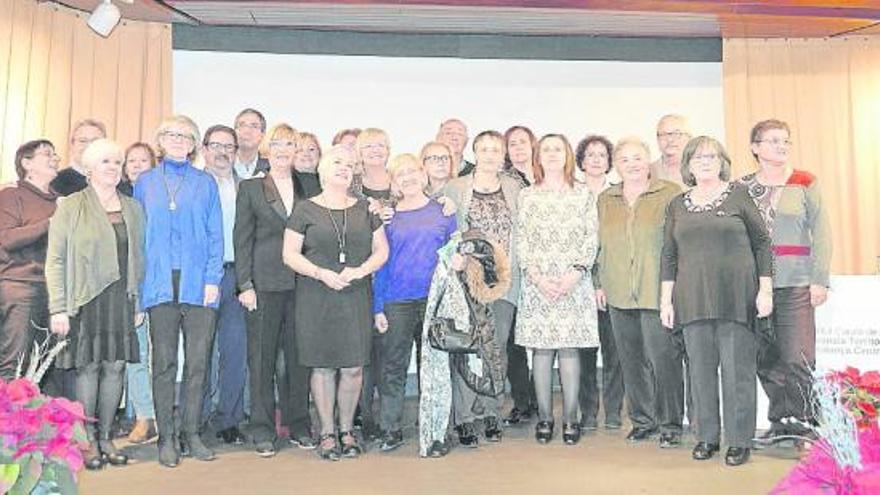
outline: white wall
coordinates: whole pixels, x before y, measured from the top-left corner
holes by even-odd
[[[246,106],[262,110],[271,124],[284,120],[299,130],[313,131],[325,147],[338,129],[350,127],[381,127],[390,133],[393,152],[418,152],[422,144],[434,137],[440,120],[455,116],[467,122],[471,135],[491,127],[503,132],[510,125],[525,124],[539,134],[562,131],[574,144],[587,133],[602,133],[615,140],[625,135],[639,135],[655,148],[654,127],[658,118],[665,113],[681,113],[690,116],[694,133],[724,137],[720,63],[665,63],[570,61],[486,60],[439,58],[406,58],[209,52],[176,50],[173,55],[174,111],[192,116],[202,129],[217,123],[231,124],[237,112]]]

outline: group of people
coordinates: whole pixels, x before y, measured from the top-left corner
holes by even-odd
[[[789,163],[790,130],[784,121],[757,122],[750,139],[757,172],[735,180],[724,145],[709,136],[692,137],[684,116],[664,115],[656,128],[661,157],[652,164],[649,146],[639,139],[588,135],[574,146],[560,133],[537,138],[527,126],[478,133],[471,141],[465,123],[447,119],[420,152],[392,155],[389,135],[377,128],[341,130],[323,151],[316,136],[282,123],[269,128],[261,112],[245,108],[231,126],[213,125],[202,134],[191,118],[175,115],[158,126],[155,142],[119,147],[96,120],[79,121],[71,132],[69,166],[61,170],[53,144],[45,139],[26,142],[15,154],[16,183],[0,191],[0,375],[9,380],[36,340],[67,339],[43,389],[81,402],[89,418],[87,468],[126,464],[127,456],[113,444],[113,423],[124,389],[138,422],[129,439],[143,443],[156,429],[160,464],[174,468],[184,455],[208,462],[217,456],[200,437],[209,423],[226,444],[244,444],[244,423],[259,457],[274,456],[279,440],[276,411],[291,443],[329,460],[360,456],[368,441],[387,452],[404,444],[404,396],[414,343],[418,362],[420,456],[441,458],[454,445],[475,448],[481,441],[500,442],[504,429],[534,422],[536,442],[551,443],[556,431],[552,396],[555,361],[562,389],[561,439],[571,446],[598,426],[599,403],[603,403],[605,429],[621,429],[624,396],[632,429],[625,438],[636,443],[658,436],[661,449],[680,446],[685,407],[697,441],[692,458],[705,461],[720,450],[719,371],[728,466],[748,461],[756,426],[756,376],[770,399],[770,436],[803,433],[814,419],[808,397],[815,347],[814,309],[827,298],[832,234],[815,177]],[[447,324],[474,333],[480,352],[452,353],[427,337],[444,317]],[[513,408],[504,415],[505,381],[509,382]],[[469,140],[475,162],[463,159]]]

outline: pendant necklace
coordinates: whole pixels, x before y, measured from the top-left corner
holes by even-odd
[[[345,251],[346,241],[347,219],[347,209],[343,209],[343,219],[341,232],[330,208],[327,208],[328,214],[333,225],[337,240],[339,251],[338,262],[344,265],[346,262],[346,255]]]
[[[170,187],[165,173],[167,165],[163,165],[162,176],[167,195],[169,199],[168,207],[170,211],[175,211],[177,208],[176,198],[177,194],[181,188],[186,177],[186,170],[184,167],[184,173],[179,181],[173,191],[172,191]]]

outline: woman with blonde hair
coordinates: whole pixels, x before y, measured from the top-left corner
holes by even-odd
[[[296,204],[288,222],[284,238],[283,259],[298,275],[295,291],[294,313],[297,351],[301,365],[312,368],[311,389],[320,422],[320,438],[318,450],[321,457],[330,460],[338,460],[340,456],[357,457],[364,451],[353,431],[353,420],[361,389],[364,366],[370,364],[373,324],[370,276],[384,264],[388,255],[388,246],[381,220],[369,211],[366,201],[351,197],[348,192],[351,185],[353,164],[349,153],[342,146],[334,146],[322,158],[318,169],[323,191],[316,196]],[[337,431],[334,415],[337,408],[339,422]]]
[[[135,325],[143,320],[137,302],[144,269],[143,245],[144,223],[142,209],[137,202],[116,190],[122,176],[123,149],[108,139],[97,139],[85,150],[82,157],[90,185],[60,201],[50,224],[46,268],[51,332],[68,339],[69,343],[56,358],[55,365],[62,369],[76,369],[76,399],[83,404],[86,417],[97,418],[98,427],[90,421],[85,425],[90,446],[85,455],[85,466],[90,469],[99,469],[106,461],[115,466],[126,464],[129,458],[117,450],[112,441],[112,424],[123,393],[126,362],[136,362],[139,358]]]
[[[149,312],[153,355],[153,392],[159,436],[159,462],[166,467],[177,467],[182,452],[202,461],[215,460],[215,453],[202,442],[199,431],[208,361],[214,336],[216,312],[219,302],[219,287],[224,271],[223,262],[224,250],[222,217],[217,183],[209,174],[192,166],[200,139],[198,128],[189,117],[178,115],[162,121],[156,133],[157,147],[160,163],[154,168],[142,174],[135,185],[134,196],[143,206],[146,218],[145,237],[145,275],[141,297],[142,308]],[[183,404],[179,432],[174,418],[175,384],[178,368],[178,343],[182,332],[184,340],[185,367],[181,387]]]

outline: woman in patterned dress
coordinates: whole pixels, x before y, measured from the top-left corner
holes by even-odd
[[[540,444],[552,440],[554,423],[552,407],[552,369],[554,358],[558,357],[563,391],[563,441],[571,446],[579,441],[581,432],[577,416],[580,369],[578,349],[599,346],[597,315],[590,270],[596,256],[598,223],[594,201],[588,188],[574,181],[574,154],[565,136],[549,133],[538,142],[534,169],[535,183],[520,193],[516,233],[516,245],[522,276],[522,286],[519,302],[520,311],[516,323],[516,344],[533,349],[533,375],[537,397],[539,421],[536,426],[535,437]]]

